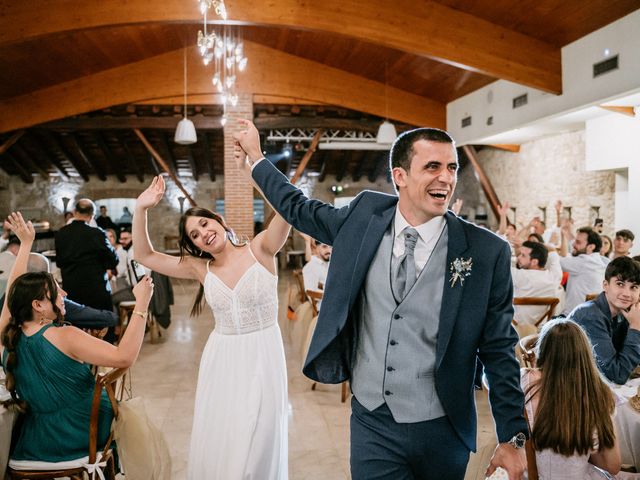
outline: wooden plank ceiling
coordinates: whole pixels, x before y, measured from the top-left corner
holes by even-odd
[[[452,0],[424,1],[408,0],[368,0],[308,2],[280,0],[258,8],[248,0],[226,0],[230,18],[238,21],[249,52],[254,52],[240,86],[255,95],[285,95],[293,104],[316,104],[291,115],[292,108],[256,104],[256,116],[291,119],[320,116],[331,122],[350,120],[373,124],[385,116],[406,127],[419,124],[443,126],[446,104],[501,77],[558,94],[561,87],[559,48],[639,8],[638,0]],[[101,0],[49,0],[35,8],[31,2],[0,1],[0,107],[5,117],[0,124],[0,145],[24,128],[26,132],[0,156],[0,168],[29,182],[34,175],[115,176],[121,180],[154,172],[154,165],[131,129],[140,127],[160,153],[169,157],[177,172],[212,178],[222,173],[222,133],[218,124],[221,110],[215,103],[207,71],[190,57],[190,92],[199,95],[188,110],[202,123],[203,141],[191,147],[175,146],[171,137],[181,110],[173,105],[182,91],[180,60],[183,46],[193,46],[201,22],[196,1],[160,0],[151,6],[144,0],[129,0],[114,8]],[[318,174],[376,178],[380,173],[380,152],[317,152],[309,167]]]

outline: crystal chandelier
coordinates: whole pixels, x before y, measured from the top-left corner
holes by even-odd
[[[214,9],[217,15],[226,20],[227,16],[224,2],[216,0],[199,0],[200,10],[204,18],[203,29],[198,32],[197,45],[205,65],[214,64],[214,74],[212,82],[217,92],[221,95],[224,111],[222,119],[222,126],[226,124],[227,106],[235,107],[238,102],[238,95],[236,90],[237,74],[245,70],[249,60],[244,56],[244,46],[238,29],[225,25],[219,31],[212,30],[207,32],[207,13],[210,8]]]

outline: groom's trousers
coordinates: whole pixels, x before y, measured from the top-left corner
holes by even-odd
[[[469,450],[460,439],[447,417],[416,423],[396,423],[385,403],[371,413],[352,396],[351,435],[351,468],[352,480],[463,480],[469,458]]]

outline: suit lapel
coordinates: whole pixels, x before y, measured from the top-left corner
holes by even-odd
[[[361,241],[360,248],[357,254],[353,275],[351,281],[351,290],[352,296],[360,289],[373,258],[380,245],[383,236],[394,216],[396,206],[395,203],[393,205],[377,215],[372,216],[367,227],[362,236]]]
[[[439,367],[450,340],[455,322],[457,318],[460,305],[464,289],[464,284],[458,280],[452,287],[452,273],[450,270],[452,263],[455,259],[461,257],[463,253],[468,247],[465,233],[460,220],[456,216],[448,211],[445,216],[447,223],[448,232],[447,259],[445,279],[443,291],[436,352],[436,369]]]

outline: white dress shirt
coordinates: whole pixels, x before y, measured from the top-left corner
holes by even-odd
[[[405,239],[402,231],[406,228],[415,228],[419,235],[417,241],[414,252],[414,257],[416,265],[416,274],[419,275],[430,257],[446,225],[446,221],[444,216],[437,216],[427,222],[417,226],[412,227],[403,216],[397,205],[395,214],[394,227],[394,233],[393,256],[395,261],[404,254],[405,248]]]
[[[325,285],[329,266],[329,262],[323,260],[314,254],[308,263],[302,269],[305,290],[320,291],[319,284]]]
[[[584,303],[587,295],[601,292],[606,268],[601,259],[601,255],[597,252],[590,254],[581,254],[577,256],[567,256],[560,259],[562,269],[569,274],[565,306],[563,313],[567,315],[577,306]]]
[[[564,308],[565,293],[561,285],[562,275],[562,269],[560,265],[560,256],[555,252],[550,252],[545,269],[541,270],[527,269],[519,269],[512,267],[512,275],[514,290],[514,297],[553,297],[557,298],[561,301],[554,310],[554,315],[560,314]],[[547,308],[544,306],[537,306],[523,305],[521,306],[514,306],[514,317],[518,324],[534,324],[540,318]]]

